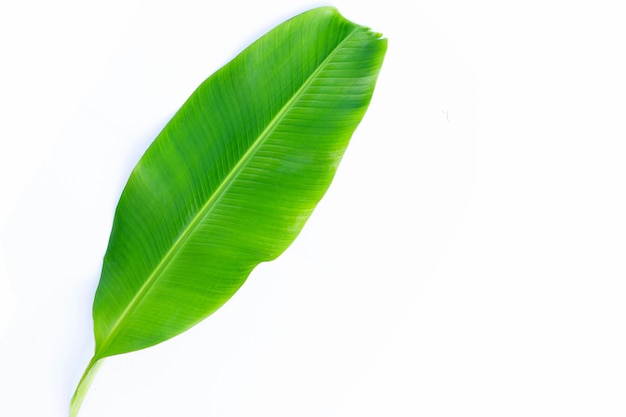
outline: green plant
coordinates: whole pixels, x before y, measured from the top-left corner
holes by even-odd
[[[234,294],[257,264],[275,259],[291,244],[329,186],[353,132],[361,120],[369,104],[388,42],[368,29],[346,20],[333,7],[322,7],[299,15],[283,23],[259,39],[201,84],[160,133],[133,170],[119,201],[93,307],[95,352],[72,398],[70,414],[74,417],[103,358],[152,346],[183,332],[213,313]]]

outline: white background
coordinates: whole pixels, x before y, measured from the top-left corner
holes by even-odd
[[[333,4],[349,19],[382,32],[390,40],[388,53],[370,109],[354,137],[333,185],[293,246],[278,261],[260,266],[226,306],[192,330],[159,346],[106,360],[84,402],[80,416],[312,416],[622,416],[626,414],[626,197],[624,13],[615,2],[386,1],[336,0]],[[128,175],[148,144],[198,84],[252,41],[283,20],[322,3],[303,1],[111,1],[102,3],[63,0],[3,2],[0,8],[0,228],[0,416],[66,416],[71,395],[93,351],[90,310],[117,199]]]

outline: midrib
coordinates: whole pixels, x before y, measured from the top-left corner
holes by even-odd
[[[111,331],[104,341],[98,348],[93,359],[97,360],[107,356],[103,355],[109,347],[121,329],[124,322],[138,306],[158,280],[158,278],[192,235],[197,227],[219,201],[243,168],[274,130],[292,106],[298,100],[328,63],[355,32],[358,28],[354,28],[328,55],[324,60],[285,104],[267,126],[220,184],[177,239],[151,273],[114,324]]]

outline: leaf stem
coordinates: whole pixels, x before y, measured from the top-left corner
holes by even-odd
[[[94,356],[89,363],[77,387],[70,404],[70,417],[76,417],[85,396],[97,372],[102,364],[102,360]]]

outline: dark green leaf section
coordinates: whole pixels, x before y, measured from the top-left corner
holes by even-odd
[[[233,295],[258,263],[275,259],[290,245],[329,186],[350,138],[363,116],[371,98],[387,45],[380,35],[344,19],[334,8],[324,7],[304,13],[282,24],[258,40],[200,85],[150,146],[132,173],[119,201],[93,309],[96,351],[85,378],[93,364],[104,357],[145,348],[177,335],[210,315]]]

